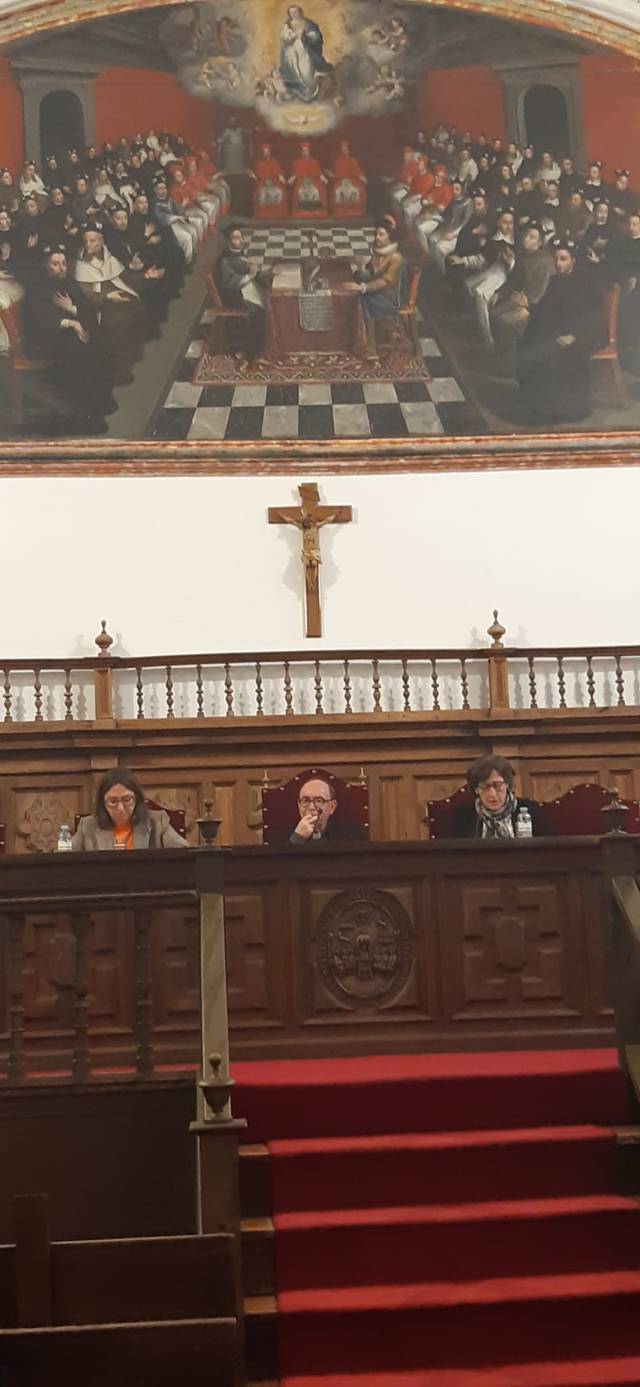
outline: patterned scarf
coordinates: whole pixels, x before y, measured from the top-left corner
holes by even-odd
[[[501,809],[495,812],[490,810],[483,805],[479,796],[476,796],[475,809],[478,820],[478,836],[485,838],[509,839],[514,837],[513,816],[517,809],[517,800],[512,790],[508,790],[505,803]]]

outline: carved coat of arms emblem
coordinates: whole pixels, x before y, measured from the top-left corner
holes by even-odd
[[[409,973],[411,924],[405,909],[393,895],[377,889],[343,891],[334,897],[321,913],[317,926],[318,960],[322,977],[332,995],[341,1001],[349,1000],[364,1003],[382,999],[386,1003],[400,991]]]

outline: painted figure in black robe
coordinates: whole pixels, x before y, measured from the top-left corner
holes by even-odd
[[[148,335],[158,338],[160,325],[166,318],[169,295],[166,280],[166,269],[151,259],[147,262],[143,253],[134,245],[131,235],[129,214],[123,207],[112,212],[105,226],[105,241],[108,248],[124,267],[122,279],[134,291],[145,305]]]
[[[25,319],[29,356],[50,361],[50,382],[52,398],[48,402],[62,432],[76,432],[81,435],[105,432],[105,415],[114,408],[112,393],[114,376],[113,359],[92,307],[79,287],[69,275],[66,255],[61,247],[54,247],[46,254],[43,267],[28,287],[25,308]]]
[[[142,259],[146,270],[153,268],[164,270],[164,280],[168,297],[174,297],[183,286],[185,267],[185,259],[171,228],[163,224],[156,214],[148,197],[143,191],[136,195],[128,226],[129,238],[134,249]]]
[[[247,357],[249,361],[255,361],[263,352],[266,324],[265,303],[265,279],[256,264],[243,253],[243,233],[239,227],[230,227],[226,233],[226,243],[215,269],[215,281],[224,307],[243,310],[247,316],[228,325],[229,339],[233,349]]]
[[[576,266],[576,249],[572,242],[558,241],[553,245],[555,272],[543,297],[532,307],[529,322],[518,352],[518,377],[526,414],[529,422],[548,425],[581,421],[590,413],[590,356],[606,339],[604,299],[599,285],[588,267]]]
[[[625,369],[636,375],[640,374],[640,214],[636,211],[628,219],[626,235],[617,237],[611,261],[612,278],[620,285],[620,300],[618,314],[618,348],[621,363]]]

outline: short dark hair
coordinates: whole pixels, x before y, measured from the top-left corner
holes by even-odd
[[[243,233],[243,228],[241,225],[232,223],[224,229],[224,235],[227,242],[230,242],[232,236],[237,232]]]
[[[145,800],[144,792],[136,777],[124,767],[117,767],[103,776],[97,787],[94,814],[100,827],[110,827],[112,822],[104,806],[105,797],[114,786],[120,785],[135,795],[136,802],[132,817],[135,822],[139,822],[146,817]]]
[[[473,762],[468,768],[466,779],[468,789],[474,793],[477,789],[479,784],[487,778],[494,771],[501,775],[510,791],[513,787],[515,771],[507,759],[498,755],[486,754]]]

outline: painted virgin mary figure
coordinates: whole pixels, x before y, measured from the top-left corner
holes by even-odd
[[[289,99],[311,103],[319,96],[319,76],[333,70],[323,55],[323,36],[318,24],[306,17],[302,5],[289,5],[287,16],[281,32],[281,42],[279,70]]]

